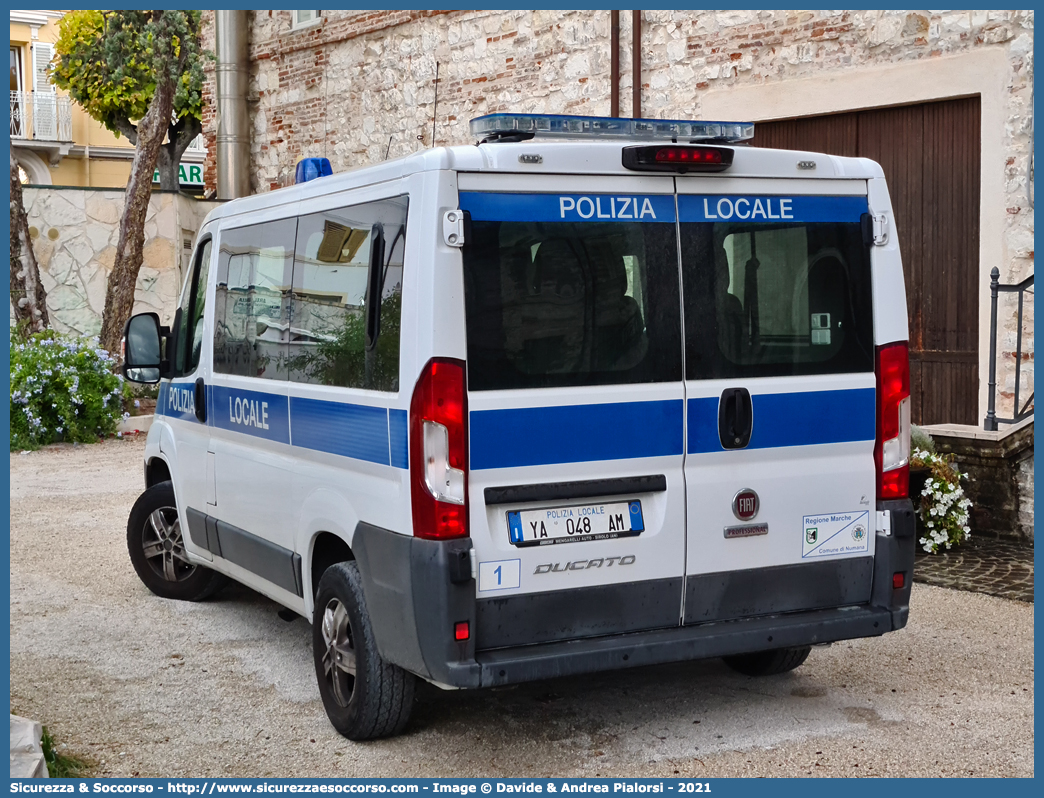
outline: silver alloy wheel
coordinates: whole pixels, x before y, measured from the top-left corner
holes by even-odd
[[[322,623],[322,633],[326,648],[322,661],[325,677],[330,685],[335,699],[340,706],[347,707],[354,691],[356,672],[356,656],[350,620],[344,604],[336,598],[332,598],[328,603],[324,611]]]
[[[175,507],[161,507],[151,513],[143,530],[142,542],[144,556],[151,569],[165,581],[174,582],[183,581],[194,574],[197,566],[189,561],[185,552],[179,516]]]

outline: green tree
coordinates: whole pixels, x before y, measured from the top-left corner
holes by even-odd
[[[143,118],[155,93],[158,79],[154,33],[145,29],[156,23],[149,16],[163,14],[184,18],[177,21],[175,48],[186,52],[190,57],[178,59],[180,67],[175,77],[173,112],[156,163],[160,173],[160,188],[175,191],[179,188],[178,166],[185,150],[202,131],[203,52],[200,43],[200,11],[114,11],[76,10],[68,13],[59,21],[59,37],[55,45],[56,56],[51,75],[52,82],[63,89],[95,119],[117,136],[123,135],[134,145],[138,140],[137,122]]]
[[[102,347],[111,353],[118,353],[124,325],[133,308],[135,287],[143,256],[145,218],[151,193],[153,173],[162,152],[175,171],[182,152],[199,131],[198,123],[203,54],[199,41],[200,11],[153,10],[149,11],[72,11],[63,18],[56,50],[58,54],[52,80],[69,91],[71,96],[109,129],[123,133],[135,143],[135,152],[128,180],[114,266],[108,277],[100,340]]]

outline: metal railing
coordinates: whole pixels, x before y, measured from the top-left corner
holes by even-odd
[[[10,123],[10,137],[14,139],[67,142],[72,141],[72,104],[70,98],[49,92],[34,92],[10,91],[11,118]]]
[[[1033,275],[1016,284],[999,284],[1000,271],[995,266],[991,271],[991,304],[988,408],[984,423],[984,430],[996,431],[999,423],[1015,424],[1033,415],[1034,395],[1032,391],[1025,404],[1019,409],[1022,365],[1024,298],[1027,290],[1032,289],[1034,282]],[[1013,418],[999,418],[996,414],[996,366],[998,298],[1000,293],[1018,293],[1014,391]]]

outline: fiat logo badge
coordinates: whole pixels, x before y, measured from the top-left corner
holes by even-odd
[[[736,518],[742,521],[748,521],[756,517],[760,507],[760,501],[757,493],[753,489],[745,488],[736,493],[732,503],[732,509]]]

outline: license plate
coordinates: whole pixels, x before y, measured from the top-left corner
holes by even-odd
[[[579,504],[528,511],[507,512],[508,525],[512,544],[522,547],[592,540],[602,540],[639,535],[645,529],[640,500],[602,504]]]

